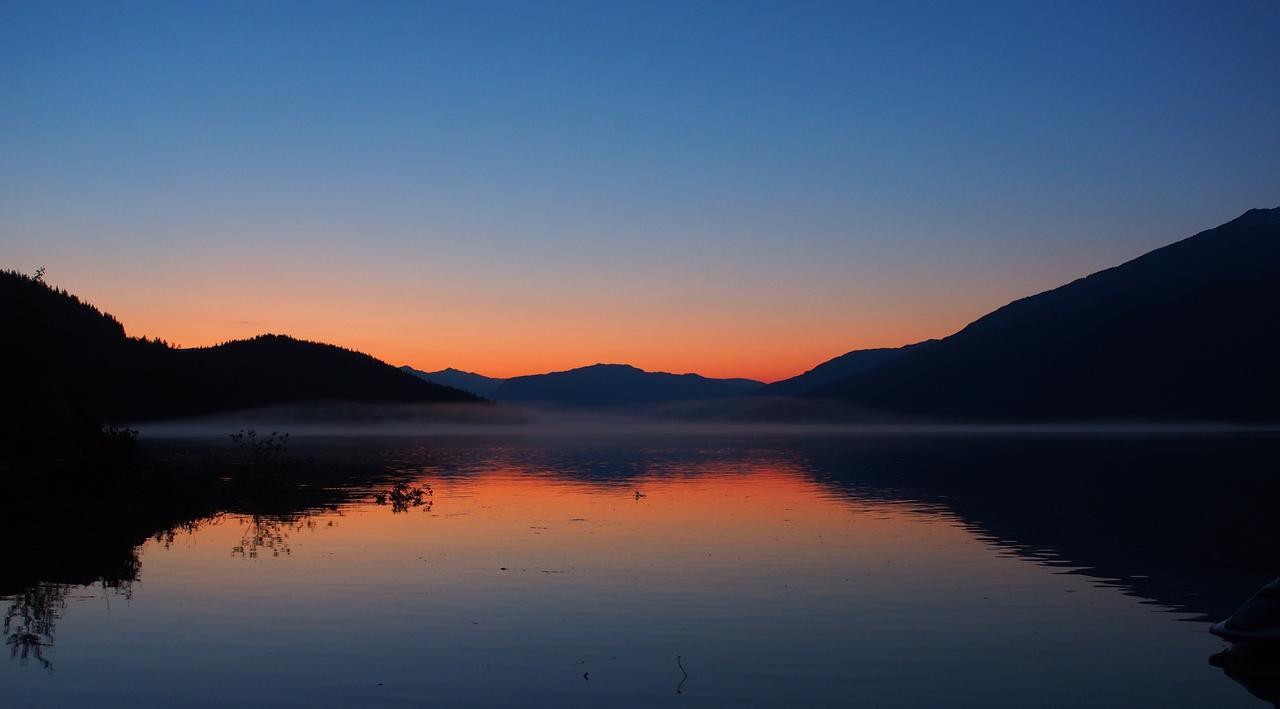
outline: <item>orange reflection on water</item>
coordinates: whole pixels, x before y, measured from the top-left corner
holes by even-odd
[[[882,562],[904,564],[980,563],[989,555],[964,527],[939,510],[912,503],[857,498],[838,494],[806,477],[802,469],[786,461],[769,460],[658,468],[628,479],[572,479],[525,467],[506,464],[478,474],[454,476],[422,475],[414,484],[430,490],[426,505],[397,512],[374,502],[372,492],[364,502],[281,526],[278,547],[263,548],[260,558],[285,552],[291,559],[270,574],[323,573],[331,577],[360,573],[381,573],[412,558],[432,568],[460,573],[507,571],[561,573],[605,570],[634,572],[651,567],[714,570],[745,565],[799,565],[818,568]],[[252,525],[246,519],[230,518],[177,542],[190,548],[184,563],[221,566],[243,542]],[[146,565],[165,565],[164,554],[147,554]]]

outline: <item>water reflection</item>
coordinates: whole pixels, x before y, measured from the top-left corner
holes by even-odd
[[[375,493],[373,497],[375,504],[382,506],[390,506],[393,514],[400,514],[416,508],[422,508],[426,512],[431,512],[434,502],[433,498],[434,492],[430,484],[413,485],[403,480],[394,482],[389,490],[382,491]]]
[[[508,592],[529,608],[502,621],[512,628],[488,639],[515,648],[564,630],[548,624],[567,608],[583,613],[582,630],[643,609],[598,605],[645,581],[654,583],[651,598],[689,605],[655,608],[676,616],[698,607],[691,626],[731,631],[760,621],[783,637],[740,637],[739,647],[778,645],[782,658],[749,657],[756,674],[777,683],[810,681],[796,692],[817,692],[832,671],[871,682],[892,658],[865,657],[853,668],[857,632],[799,624],[795,640],[827,653],[827,659],[786,657],[788,629],[770,624],[774,615],[820,613],[825,603],[842,622],[872,623],[861,631],[876,638],[875,621],[847,615],[861,606],[905,622],[959,624],[979,642],[1007,631],[954,617],[958,609],[985,608],[993,625],[1037,623],[1036,594],[1062,590],[1041,584],[1013,598],[1002,587],[1010,570],[989,549],[1119,590],[1184,618],[1221,618],[1280,568],[1272,543],[1280,529],[1273,514],[1277,485],[1267,464],[1280,449],[1273,438],[1058,437],[798,439],[516,441],[499,439],[311,441],[308,455],[327,466],[328,481],[299,496],[241,497],[185,520],[146,520],[125,514],[69,515],[17,534],[33,543],[8,548],[0,568],[0,593],[8,604],[4,632],[14,660],[48,668],[57,625],[74,590],[92,584],[127,591],[143,575],[141,546],[190,556],[189,540],[208,539],[241,560],[280,559],[280,582],[307,591],[306,567],[338,586],[380,587],[368,605],[394,607],[428,591],[443,606],[428,628],[455,643],[453,623],[490,625],[489,618],[454,620],[443,609],[484,609],[482,599]],[[695,632],[659,616],[612,630],[646,636],[645,624],[673,627],[682,644],[662,647],[661,664],[679,694],[692,695],[716,685],[716,658]],[[1275,658],[1232,653],[1214,661],[1256,696],[1275,701]],[[306,542],[332,551],[353,545],[345,560],[295,566],[299,539],[340,519],[346,536]],[[427,565],[442,585],[428,588],[407,570],[410,563]],[[226,571],[211,565],[198,577],[216,585]],[[603,667],[590,672],[592,685],[614,681]],[[686,664],[697,661],[698,683],[689,686]],[[491,661],[508,661],[497,646],[487,645]]]
[[[1280,707],[1280,645],[1259,643],[1248,643],[1233,646],[1210,657],[1210,664],[1223,670],[1224,674],[1244,687],[1251,695]]]
[[[24,665],[33,660],[46,669],[52,669],[52,661],[45,656],[45,649],[53,645],[56,621],[66,607],[66,597],[72,587],[52,584],[42,584],[27,588],[9,599],[9,604],[4,617],[3,629],[11,658],[17,659]]]
[[[262,553],[269,553],[271,557],[290,556],[289,538],[292,533],[315,529],[316,523],[309,515],[298,515],[282,517],[270,517],[254,515],[247,518],[239,518],[238,521],[243,530],[240,543],[233,547],[231,551],[232,555],[255,560]]]
[[[1280,570],[1280,516],[1272,513],[1280,499],[1280,478],[1274,475],[1280,440],[1273,436],[1065,436],[949,437],[909,448],[892,441],[869,439],[854,445],[811,445],[808,469],[821,483],[854,499],[912,500],[944,506],[983,538],[1025,558],[1093,578],[1172,610],[1194,614],[1198,620],[1220,620]]]

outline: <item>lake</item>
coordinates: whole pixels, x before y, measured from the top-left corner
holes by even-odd
[[[1276,680],[1234,679],[1207,661],[1226,646],[1205,631],[1279,572],[1276,469],[1280,438],[1265,434],[908,434],[785,435],[755,432],[707,435],[483,436],[299,438],[287,452],[303,464],[337,472],[333,500],[300,509],[260,514],[212,514],[151,530],[125,518],[23,549],[0,576],[11,657],[0,661],[5,706],[405,706],[651,706],[1260,706]],[[149,452],[169,461],[198,460],[228,443],[214,439],[152,441]]]

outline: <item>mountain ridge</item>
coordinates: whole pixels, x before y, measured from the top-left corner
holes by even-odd
[[[476,373],[451,367],[431,372],[416,369],[407,365],[401,365],[399,369],[418,378],[444,386],[447,386],[485,398],[491,398],[495,390],[506,379],[490,377]]]
[[[755,393],[759,395],[792,396],[804,394],[819,387],[850,375],[876,367],[920,347],[936,342],[936,338],[898,347],[869,348],[850,351],[827,360],[800,374],[792,377],[767,384]]]
[[[1280,358],[1280,338],[1271,324],[1280,310],[1280,208],[1250,210],[1235,219],[1056,288],[1021,298],[995,310],[931,346],[823,386],[809,393],[888,413],[953,419],[1018,420],[1123,418],[1252,420],[1280,418],[1275,402],[1280,386],[1273,362]]]
[[[505,380],[494,393],[494,399],[504,402],[540,403],[575,406],[614,406],[630,404],[646,404],[744,395],[762,386],[762,382],[740,378],[718,379],[691,373],[650,372],[628,364],[598,363],[567,370],[515,377]]]
[[[276,404],[329,400],[380,402],[472,402],[480,400],[471,394],[419,380],[366,354],[337,346],[271,334],[204,347],[182,349],[157,339],[129,337],[118,319],[62,289],[54,288],[41,279],[10,271],[0,271],[0,343],[13,364],[5,373],[15,397],[6,417],[20,419],[26,411],[77,411],[96,418],[140,420],[211,413]]]

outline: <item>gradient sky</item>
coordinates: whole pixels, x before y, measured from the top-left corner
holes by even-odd
[[[1008,300],[1054,286],[1280,200],[1280,2],[1049,3],[657,3],[64,3],[0,0],[0,266],[34,270],[118,316],[130,332],[197,346],[269,331],[332,342],[424,369],[452,366],[503,376],[610,361],[672,371],[777,380],[845,351],[943,336]]]

